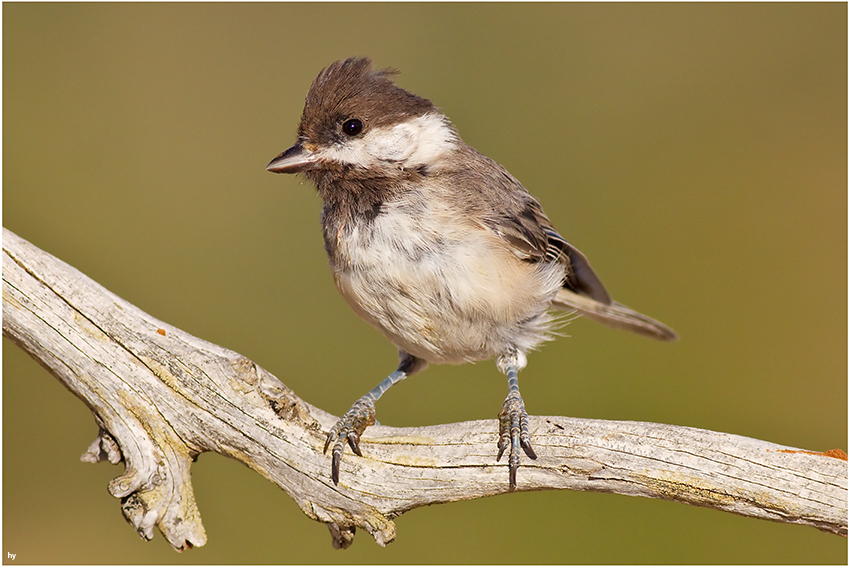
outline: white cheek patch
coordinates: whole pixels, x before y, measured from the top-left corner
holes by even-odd
[[[365,152],[362,146],[362,140],[351,140],[345,144],[341,144],[322,149],[317,152],[317,161],[320,162],[324,161],[363,167],[370,167],[375,165],[367,152]]]
[[[362,167],[372,167],[393,164],[408,168],[432,164],[448,151],[455,147],[456,137],[442,115],[433,113],[413,118],[405,122],[386,128],[370,130],[362,137],[350,139],[345,144],[322,150],[319,158]]]
[[[427,114],[396,125],[388,129],[376,130],[367,134],[363,140],[369,152],[378,160],[399,163],[406,166],[415,166],[433,163],[444,153],[454,148],[455,144],[455,135],[442,117],[437,114]]]

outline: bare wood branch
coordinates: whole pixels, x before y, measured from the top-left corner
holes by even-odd
[[[336,547],[348,547],[357,527],[367,530],[382,546],[395,538],[394,517],[419,506],[490,496],[507,491],[507,465],[495,463],[497,422],[489,420],[416,428],[369,427],[362,440],[363,458],[344,458],[339,488],[331,482],[329,457],[323,454],[324,434],[337,418],[304,402],[274,376],[241,355],[195,337],[146,314],[71,267],[4,229],[3,244],[3,331],[89,406],[102,430],[81,460],[125,462],[125,472],[109,484],[110,493],[121,499],[124,515],[143,538],[151,539],[156,525],[177,550],[205,544],[206,537],[192,491],[190,465],[202,451],[214,451],[240,460],[285,490],[309,517],[328,524]],[[842,451],[812,452],[724,433],[662,424],[532,416],[531,429],[539,459],[522,463],[518,490],[569,489],[662,498],[770,520],[807,525],[847,536],[847,457]]]

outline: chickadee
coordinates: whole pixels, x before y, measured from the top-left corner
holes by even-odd
[[[566,241],[554,228],[537,201],[505,168],[464,143],[450,121],[430,101],[398,87],[390,80],[395,70],[372,70],[370,58],[351,58],[331,64],[318,75],[307,93],[296,144],[268,163],[267,170],[278,173],[304,173],[315,185],[324,202],[321,218],[325,247],[336,287],[356,313],[383,333],[398,348],[400,362],[396,370],[352,406],[328,433],[324,451],[333,443],[331,476],[336,485],[345,442],[360,457],[359,439],[366,427],[375,423],[375,402],[393,385],[435,363],[461,363],[495,358],[499,370],[507,376],[509,392],[500,412],[497,462],[509,450],[509,488],[514,491],[521,450],[534,460],[527,415],[516,377],[527,364],[526,354],[550,338],[558,322],[551,309],[569,310],[610,325],[668,341],[677,338],[674,330],[613,300],[582,253]]]

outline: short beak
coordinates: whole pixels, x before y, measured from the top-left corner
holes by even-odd
[[[276,157],[267,165],[266,169],[271,172],[280,173],[295,173],[300,172],[308,168],[316,161],[316,153],[304,147],[301,142],[299,142]]]

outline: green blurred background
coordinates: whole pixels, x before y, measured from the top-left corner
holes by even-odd
[[[3,224],[157,317],[249,357],[275,374],[307,401],[338,415],[396,366],[394,347],[351,312],[334,288],[324,257],[318,221],[320,201],[306,181],[263,171],[269,160],[293,143],[306,89],[319,70],[336,59],[363,54],[402,71],[398,84],[434,101],[455,122],[466,142],[505,165],[539,199],[562,234],[586,253],[616,299],[672,325],[683,338],[665,345],[579,319],[563,338],[533,355],[520,383],[532,414],[663,422],[734,433],[813,450],[847,447],[847,4],[3,4]],[[27,563],[847,563],[847,540],[806,527],[777,524],[669,502],[604,494],[563,492],[523,493],[418,509],[397,519],[398,540],[382,549],[364,532],[347,551],[332,550],[327,528],[306,518],[285,494],[236,461],[205,453],[193,467],[193,483],[210,542],[202,548],[176,555],[160,535],[145,544],[124,521],[105,484],[123,468],[77,460],[98,431],[89,411],[34,361],[3,339],[3,556]],[[458,367],[437,367],[393,389],[377,407],[382,424],[406,426],[495,418],[508,388],[490,362]]]

